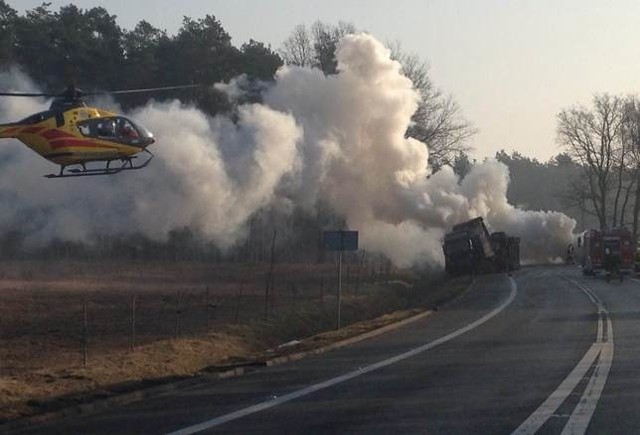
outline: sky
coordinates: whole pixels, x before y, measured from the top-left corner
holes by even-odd
[[[102,6],[118,17],[118,24],[129,29],[142,19],[173,34],[177,31],[184,15],[197,19],[211,13],[217,17],[238,46],[252,38],[278,49],[296,24],[311,24],[317,19],[330,23],[346,21],[384,41],[398,41],[405,51],[414,52],[430,63],[432,81],[443,91],[452,95],[461,107],[465,116],[479,131],[471,142],[474,157],[481,159],[503,149],[546,160],[561,151],[555,140],[556,116],[563,109],[578,104],[588,105],[594,93],[635,94],[640,90],[640,34],[637,24],[640,14],[640,3],[636,0],[454,0],[327,0],[320,2],[297,0],[250,1],[246,0],[102,0],[74,0],[74,4],[82,8]],[[42,0],[7,0],[19,13],[42,4]],[[71,1],[50,0],[54,10]]]

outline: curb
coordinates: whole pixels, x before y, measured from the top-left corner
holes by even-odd
[[[190,378],[118,395],[88,403],[8,422],[0,425],[0,429],[5,433],[14,432],[35,428],[53,421],[71,417],[77,417],[152,398],[159,397],[166,394],[198,385],[205,381],[216,381],[243,375],[248,372],[256,370],[260,366],[270,367],[299,360],[312,355],[317,355],[371,338],[402,327],[431,315],[435,310],[426,310],[426,311],[397,322],[321,347],[305,351],[258,361],[253,365],[247,368],[241,367],[215,373],[208,373],[203,371]]]
[[[305,351],[268,359],[265,362],[268,367],[299,360],[308,356],[320,354],[368,339],[377,336],[427,317],[433,313],[432,309],[423,312],[408,318],[346,339],[318,348]]]

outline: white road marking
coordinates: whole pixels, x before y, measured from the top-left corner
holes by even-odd
[[[562,432],[562,435],[577,434],[584,434],[595,410],[608,376],[609,371],[612,365],[614,348],[611,321],[607,317],[608,337],[608,341],[601,344],[601,350],[598,362],[591,376],[587,386],[579,402],[570,417]]]
[[[498,314],[513,302],[517,293],[517,286],[513,278],[509,277],[511,288],[508,298],[499,306],[479,319],[459,329],[440,338],[398,355],[368,366],[363,367],[345,374],[278,397],[271,400],[261,402],[192,426],[187,427],[170,433],[169,435],[188,435],[200,432],[223,424],[276,406],[308,395],[393,364],[419,354],[458,337],[463,334],[480,326]]]
[[[572,371],[558,387],[513,433],[520,435],[536,433],[556,411],[581,381],[590,367],[598,358],[598,361],[580,401],[570,416],[568,421],[563,430],[562,434],[584,434],[592,417],[605,384],[613,359],[613,330],[611,321],[601,300],[587,287],[571,279],[566,279],[583,291],[596,306],[598,315],[597,335],[595,341]],[[604,318],[607,324],[607,340],[603,341]]]
[[[600,352],[600,344],[592,344],[581,360],[567,377],[558,387],[513,433],[518,435],[533,434],[542,427],[547,420],[555,414],[557,410],[584,377],[589,368],[590,368]]]

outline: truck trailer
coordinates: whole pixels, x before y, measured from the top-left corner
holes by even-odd
[[[447,233],[444,238],[443,249],[445,257],[445,268],[448,274],[455,276],[477,273],[485,270],[495,255],[492,246],[489,232],[484,224],[482,216],[468,221],[458,224],[453,227],[451,232]]]
[[[494,271],[499,272],[507,272],[519,269],[520,267],[520,257],[519,253],[520,247],[520,237],[509,236],[504,232],[495,232],[491,234],[492,246],[495,252],[494,265]]]
[[[455,225],[449,233],[445,234],[443,245],[446,272],[450,275],[457,276],[479,273],[488,273],[515,270],[520,267],[519,246],[521,240],[517,237],[509,236],[503,232],[497,232],[490,234],[485,225],[482,217],[478,217],[468,221]]]

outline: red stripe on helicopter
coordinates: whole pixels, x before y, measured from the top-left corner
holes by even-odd
[[[83,147],[102,148],[118,149],[121,147],[113,145],[96,143],[95,142],[79,139],[73,138],[68,139],[60,139],[50,142],[51,147],[52,149],[67,148],[67,147],[72,148]]]
[[[4,130],[2,134],[6,135],[10,135],[13,134],[19,130],[19,128],[17,127],[11,127]]]
[[[35,134],[45,129],[45,127],[37,127],[33,126],[35,127],[30,127],[22,129],[21,133],[24,133]]]
[[[68,133],[55,129],[50,129],[43,132],[41,135],[47,139],[72,138],[76,137]]]

